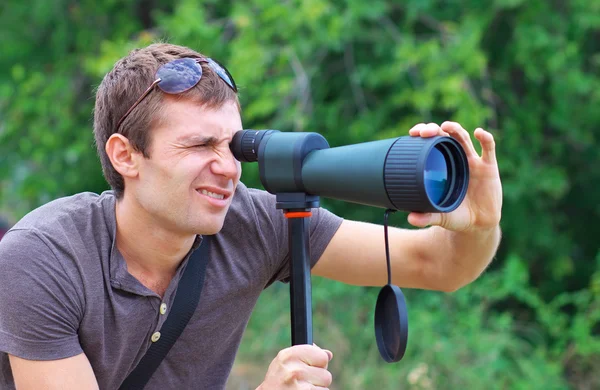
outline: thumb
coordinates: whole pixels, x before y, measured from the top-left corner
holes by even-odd
[[[323,350],[328,356],[329,361],[332,360],[333,356],[333,354],[330,350],[324,349],[319,346],[315,343],[313,343],[313,346],[317,347]]]
[[[411,212],[408,216],[408,222],[412,225],[416,227],[425,227],[431,225],[437,225],[442,226],[444,222],[444,218],[443,214],[439,213],[425,213]]]

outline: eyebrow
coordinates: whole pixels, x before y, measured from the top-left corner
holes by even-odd
[[[184,136],[177,138],[177,141],[187,144],[216,144],[219,142],[218,138],[217,138],[213,136],[205,136],[193,135],[191,136]]]

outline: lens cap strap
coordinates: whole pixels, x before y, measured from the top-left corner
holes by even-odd
[[[386,257],[387,269],[388,279],[387,284],[390,285],[392,284],[391,277],[391,265],[389,249],[389,245],[388,224],[389,214],[393,213],[397,210],[387,209],[384,214],[384,233],[385,247]]]
[[[375,314],[375,334],[378,347],[380,354],[385,361],[389,363],[398,361],[402,359],[406,351],[408,334],[408,317],[406,304],[404,296],[400,288],[392,284],[391,279],[391,264],[389,250],[388,227],[388,216],[396,210],[387,209],[384,215],[384,233],[388,280],[387,285],[382,288],[378,296]]]

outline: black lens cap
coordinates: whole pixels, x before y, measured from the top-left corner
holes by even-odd
[[[404,296],[400,288],[394,285],[388,284],[381,289],[378,296],[375,314],[375,334],[378,347],[381,356],[387,363],[397,362],[402,359],[406,351],[408,334],[408,317],[406,304]]]

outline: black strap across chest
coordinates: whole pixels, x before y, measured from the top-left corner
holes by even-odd
[[[159,341],[153,343],[135,368],[120,386],[119,390],[142,390],[185,328],[195,311],[200,297],[204,282],[210,244],[212,236],[203,236],[201,244],[191,255],[179,283],[171,310],[160,331],[161,335]]]

